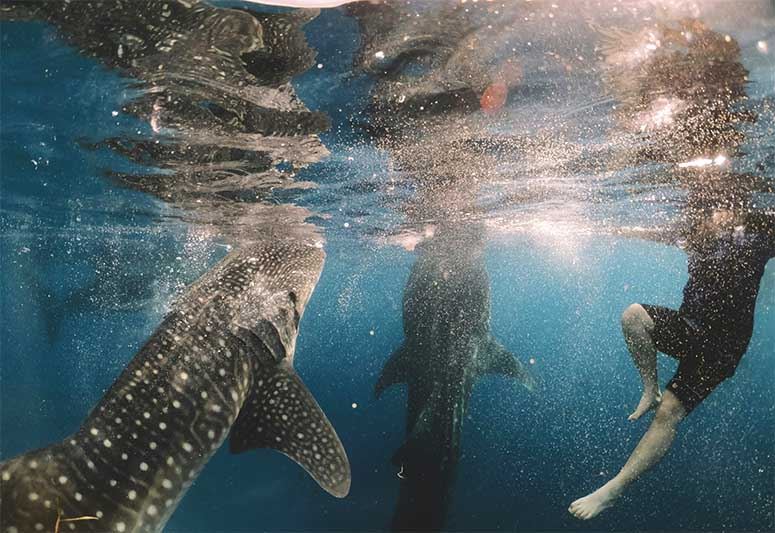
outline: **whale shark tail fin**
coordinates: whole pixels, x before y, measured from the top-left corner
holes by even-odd
[[[482,359],[482,366],[480,370],[480,374],[500,374],[517,379],[520,382],[530,391],[536,390],[537,382],[527,369],[516,357],[497,341],[494,338],[490,337],[487,343],[485,353]]]
[[[375,385],[374,393],[376,398],[379,398],[384,391],[393,385],[407,382],[408,370],[410,359],[406,345],[402,344],[389,358],[384,367]]]
[[[335,497],[344,498],[349,492],[351,481],[350,465],[345,451],[334,429],[308,389],[289,365],[274,366],[269,376],[265,373],[254,377],[254,385],[232,429],[230,440],[230,452],[240,453],[256,448],[272,448],[284,454],[304,468],[321,487]]]

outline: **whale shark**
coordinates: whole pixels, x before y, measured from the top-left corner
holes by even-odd
[[[398,502],[391,527],[397,530],[439,530],[443,525],[461,453],[461,436],[468,402],[474,385],[479,378],[488,374],[500,374],[513,377],[532,391],[535,383],[525,366],[495,339],[490,330],[490,301],[489,280],[484,261],[484,238],[481,226],[451,223],[438,229],[433,237],[418,246],[419,256],[412,268],[403,296],[403,314],[404,342],[389,358],[375,386],[377,398],[391,385],[405,383],[408,387],[406,427],[407,439],[392,458],[399,471],[401,482]]]
[[[337,498],[346,496],[350,486],[350,462],[334,429],[293,368],[299,322],[321,272],[325,255],[319,243],[277,238],[271,242],[244,245],[227,256],[183,294],[149,340],[143,346],[74,434],[58,443],[0,463],[0,522],[5,533],[59,530],[130,532],[156,532],[162,529],[183,496],[213,454],[228,437],[230,452],[240,453],[259,448],[275,448],[302,466],[321,487]]]

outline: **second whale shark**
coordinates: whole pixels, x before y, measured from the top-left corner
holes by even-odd
[[[501,374],[515,378],[532,391],[535,382],[524,366],[493,337],[490,331],[490,297],[489,280],[485,266],[483,228],[479,225],[448,223],[436,230],[434,237],[419,246],[420,254],[411,271],[403,296],[403,322],[405,341],[387,362],[375,387],[377,397],[392,384],[406,383],[408,387],[406,440],[393,457],[394,464],[400,468],[401,487],[392,525],[394,530],[440,530],[443,525],[460,456],[463,423],[472,389],[478,379],[487,374]]]

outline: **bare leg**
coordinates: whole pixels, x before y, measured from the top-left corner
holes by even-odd
[[[648,411],[657,407],[661,400],[661,394],[658,383],[656,361],[657,351],[651,336],[654,328],[654,322],[643,307],[638,304],[633,304],[624,311],[621,319],[624,338],[635,365],[641,376],[643,384],[643,393],[638,405],[628,419],[637,420]]]
[[[661,460],[673,442],[679,422],[687,415],[682,403],[669,391],[665,392],[664,399],[659,406],[653,421],[622,469],[615,477],[594,492],[573,502],[569,508],[569,512],[578,518],[586,520],[592,518],[612,505],[629,485]]]

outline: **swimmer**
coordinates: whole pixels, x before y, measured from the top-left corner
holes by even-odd
[[[590,519],[612,506],[630,484],[659,462],[672,445],[679,423],[724,380],[733,375],[740,360],[746,351],[752,334],[756,299],[768,259],[775,257],[775,220],[766,214],[739,214],[730,206],[699,210],[702,214],[690,222],[686,242],[689,278],[683,292],[683,302],[678,310],[636,303],[627,308],[622,315],[622,329],[627,346],[643,383],[642,397],[628,419],[634,421],[653,409],[655,416],[645,434],[619,473],[599,489],[571,504],[568,511],[579,519]],[[659,387],[657,376],[657,350],[679,360],[678,369],[662,393]]]

